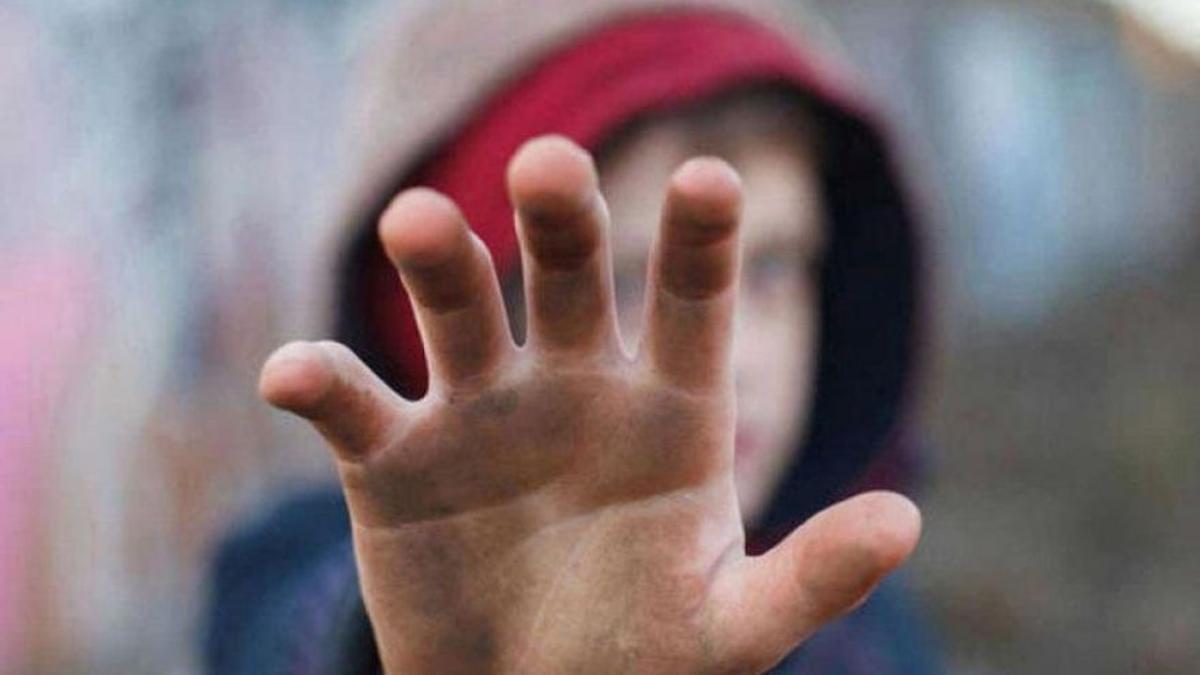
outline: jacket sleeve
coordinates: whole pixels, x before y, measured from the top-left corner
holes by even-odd
[[[939,675],[946,672],[940,658],[937,640],[902,576],[892,576],[885,580],[862,606],[839,620],[821,629],[773,670],[771,675]]]
[[[374,675],[381,671],[370,625],[364,610],[351,547],[348,516],[340,493],[333,487],[289,497],[270,510],[233,531],[218,548],[210,578],[210,594],[203,648],[206,672],[224,675],[299,675],[303,674]]]

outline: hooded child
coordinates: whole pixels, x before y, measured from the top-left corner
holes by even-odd
[[[767,561],[794,538],[787,535],[831,504],[867,489],[906,491],[913,483],[912,403],[922,312],[915,217],[876,115],[791,8],[753,1],[671,3],[646,1],[522,2],[448,2],[385,24],[354,128],[360,156],[325,242],[329,292],[315,302],[338,343],[291,345],[275,355],[264,373],[264,390],[270,400],[316,420],[311,403],[287,399],[286,375],[313,357],[357,373],[359,359],[405,401],[450,400],[470,388],[443,386],[459,365],[447,350],[477,354],[492,341],[487,311],[454,323],[432,309],[477,275],[460,263],[447,283],[428,261],[454,238],[427,222],[459,219],[471,225],[466,249],[487,251],[521,354],[569,343],[579,326],[613,323],[623,358],[654,339],[656,322],[673,315],[682,334],[663,348],[658,362],[689,382],[721,365],[696,360],[709,329],[653,300],[657,285],[710,283],[713,269],[738,270],[737,256],[671,264],[671,225],[658,229],[659,213],[740,209],[737,315],[727,320],[730,392],[737,397],[736,423],[720,412],[693,423],[698,411],[639,402],[637,413],[599,401],[602,422],[639,429],[639,448],[661,428],[670,447],[689,425],[731,432],[729,462],[717,470],[737,485],[733,509],[746,533],[731,544]],[[405,583],[371,571],[395,553],[356,550],[344,494],[334,487],[297,495],[234,534],[218,553],[205,653],[210,670],[223,673],[379,672],[388,650],[387,589]],[[900,582],[889,579],[857,609],[802,642],[732,663],[784,673],[926,673],[940,670],[923,623]],[[463,503],[486,510],[515,498],[505,491],[465,498],[420,470],[389,485],[417,496],[384,505],[361,499],[349,509],[360,527],[453,517]],[[519,450],[496,449],[495,431],[456,419],[407,444],[444,452],[445,438],[463,436],[462,445],[510,453],[499,483],[541,495],[578,465],[537,454],[524,468]],[[557,380],[533,430],[509,409],[529,402],[501,386],[462,405],[499,417],[509,437],[532,438],[575,414],[572,387]],[[614,635],[627,646],[610,670],[690,672],[700,663],[646,646],[617,628],[595,633],[589,625],[560,643],[576,646]],[[416,577],[411,583],[434,608],[489,596],[518,607],[523,599],[481,572],[476,580]],[[502,630],[479,636],[464,629],[460,651],[495,656],[518,672],[554,670],[554,648],[524,646],[511,658]],[[571,267],[598,249],[614,272],[593,301]],[[516,567],[571,567],[588,547],[567,525],[562,546]],[[361,422],[350,431],[315,420],[343,465],[373,425]],[[621,431],[562,423],[556,437],[580,446],[625,442]],[[552,232],[563,219],[590,221],[604,243],[587,245]],[[498,470],[465,461],[447,475],[469,484],[488,482]],[[598,509],[641,496],[628,475]],[[358,389],[359,406],[391,405],[390,395]],[[746,599],[752,628],[773,611]],[[623,606],[615,615],[647,632],[637,610]],[[523,535],[478,550],[508,551]],[[671,470],[672,458],[656,457],[653,472]],[[540,581],[514,572],[524,593]],[[463,296],[488,295],[484,281]]]

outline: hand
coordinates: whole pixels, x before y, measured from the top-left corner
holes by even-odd
[[[621,345],[615,315],[607,236],[607,213],[590,156],[565,139],[549,137],[528,142],[509,164],[508,185],[517,212],[528,312],[527,344],[514,345],[490,257],[452,202],[427,188],[398,195],[380,220],[380,237],[412,298],[430,366],[430,392],[420,401],[403,400],[373,375],[348,349],[335,343],[291,343],[275,353],[264,367],[260,387],[267,401],[311,420],[333,449],[350,511],[364,596],[387,672],[604,673],[756,672],[769,668],[822,625],[852,608],[914,549],[921,525],[913,504],[891,492],[860,495],[816,515],[766,556],[746,557],[733,477],[734,399],[730,356],[738,264],[739,178],[727,164],[711,158],[692,159],[676,171],[668,187],[660,233],[650,264],[643,339],[634,358]]]

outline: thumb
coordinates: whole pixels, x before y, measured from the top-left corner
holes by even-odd
[[[331,445],[337,458],[350,461],[363,458],[388,440],[396,428],[406,402],[377,377],[350,349],[339,343],[323,340],[319,342],[292,342],[276,350],[267,360],[260,375],[259,390],[261,397],[273,405],[309,420]]]
[[[921,527],[921,516],[916,506],[904,496],[889,492],[867,492],[834,505],[812,517],[775,548],[763,556],[744,559],[718,588],[718,621],[735,662],[763,670],[770,668],[820,627],[857,607],[886,575],[901,565],[915,549]]]

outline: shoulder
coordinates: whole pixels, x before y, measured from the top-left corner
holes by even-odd
[[[204,639],[205,662],[209,672],[232,673],[285,673],[304,665],[316,666],[332,657],[345,639],[343,624],[355,622],[345,619],[362,613],[350,539],[349,518],[340,492],[333,486],[290,494],[237,526],[218,546],[209,577],[209,604]]]

